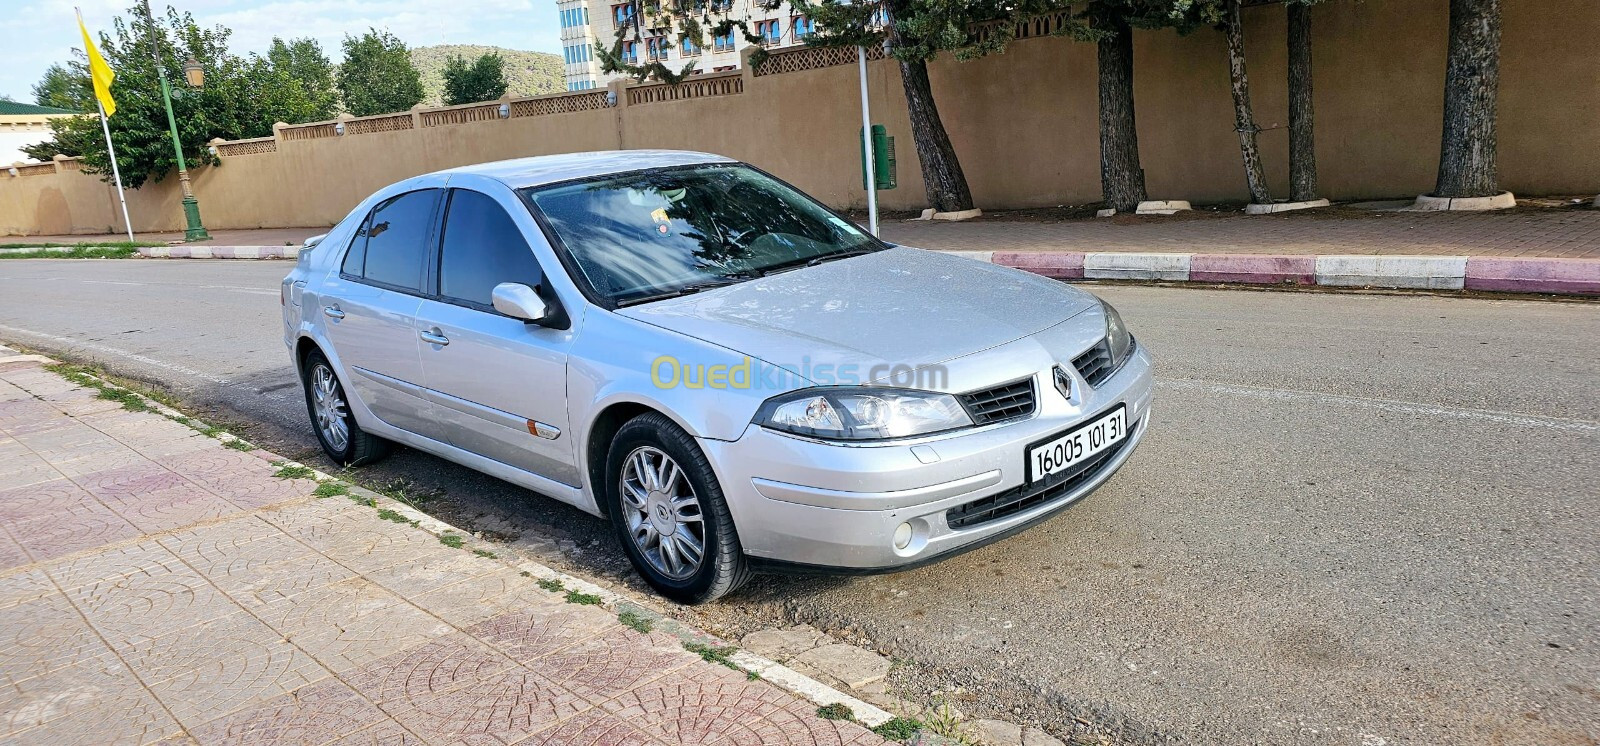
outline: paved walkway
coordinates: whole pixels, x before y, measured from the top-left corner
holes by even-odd
[[[689,654],[675,636],[632,631],[599,607],[570,604],[501,561],[443,545],[437,537],[342,497],[313,498],[314,481],[277,478],[265,452],[239,452],[164,415],[129,410],[0,347],[0,740],[36,744],[126,743],[211,744],[863,744],[883,741],[855,724],[818,718],[815,707],[768,684]]]
[[[882,233],[887,240],[937,250],[1102,252],[1117,251],[1200,253],[1297,254],[1453,255],[1600,259],[1600,209],[1577,207],[1554,209],[1525,208],[1495,213],[1380,212],[1347,208],[1263,216],[1193,214],[1175,217],[1143,216],[1067,220],[1029,219],[1012,214],[958,223],[886,221]],[[216,231],[211,245],[282,246],[325,231],[326,227]],[[126,238],[114,236],[46,236],[26,240],[62,242]],[[181,233],[140,234],[140,240],[181,241]],[[22,238],[0,237],[0,246]]]

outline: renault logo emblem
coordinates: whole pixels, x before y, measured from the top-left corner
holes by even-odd
[[[1064,398],[1070,400],[1072,397],[1072,380],[1070,375],[1059,365],[1054,368],[1054,383],[1056,388]]]

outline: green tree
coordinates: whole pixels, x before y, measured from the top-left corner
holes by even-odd
[[[60,63],[52,64],[38,82],[32,88],[34,102],[38,105],[80,111],[95,111],[92,88],[84,62],[75,60],[64,64]]]
[[[222,26],[208,29],[197,26],[191,15],[168,8],[164,18],[148,19],[137,2],[124,17],[115,18],[111,32],[101,34],[99,47],[118,77],[112,89],[119,111],[108,121],[125,184],[136,188],[148,181],[159,181],[174,171],[176,164],[156,70],[159,63],[174,86],[172,101],[180,143],[190,166],[215,162],[206,145],[213,137],[235,138],[266,134],[248,127],[251,89],[246,62],[226,51],[230,32]],[[86,171],[110,176],[110,165],[96,116],[52,120],[52,140],[24,149],[31,157],[47,159],[57,153],[82,156]],[[205,85],[198,90],[185,86],[182,64],[190,55],[200,62],[206,73]],[[76,63],[67,64],[69,71],[82,67]]]
[[[447,106],[495,100],[504,95],[508,87],[505,75],[505,59],[496,53],[486,53],[469,63],[465,57],[456,55],[448,57],[442,72],[444,83],[443,101]]]
[[[390,32],[371,29],[360,37],[345,36],[343,43],[344,58],[336,73],[336,84],[349,113],[360,116],[406,111],[420,102],[424,94],[419,72],[412,64],[407,46]]]
[[[335,86],[335,68],[318,43],[310,38],[292,39],[287,43],[275,36],[265,58],[271,70],[283,74],[300,88],[305,97],[304,110],[294,113],[294,118],[281,120],[292,123],[330,119],[337,115],[339,108],[339,93]]]

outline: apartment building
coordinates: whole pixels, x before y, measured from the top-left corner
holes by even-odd
[[[609,2],[603,0],[557,0],[567,88],[572,91],[603,87],[621,75],[603,73],[595,47],[614,45],[618,27],[645,23],[644,5],[652,0]],[[740,63],[740,50],[750,44],[737,29],[713,39],[708,30],[702,46],[678,41],[676,29],[651,29],[641,25],[637,35],[630,34],[622,49],[624,57],[636,63],[659,61],[677,71],[693,60],[696,74],[737,69]],[[714,17],[722,17],[725,12],[746,21],[752,33],[762,37],[762,44],[775,48],[799,44],[815,28],[809,19],[794,12],[787,2],[770,11],[758,0],[703,0],[713,4]]]

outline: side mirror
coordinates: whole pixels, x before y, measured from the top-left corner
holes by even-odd
[[[550,315],[549,305],[530,286],[517,283],[501,283],[493,288],[491,297],[494,309],[505,315],[531,322],[542,322]]]

